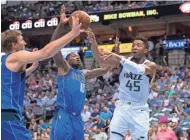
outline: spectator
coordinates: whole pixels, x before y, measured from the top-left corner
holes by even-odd
[[[181,72],[177,66],[175,69],[176,74],[180,79],[181,77]]]
[[[89,118],[90,118],[91,114],[87,109],[88,108],[84,108],[83,112],[81,114],[83,122],[86,122],[84,123],[88,122]]]
[[[32,134],[33,133],[37,131],[37,124],[35,119],[32,119],[30,123],[29,130]]]
[[[161,116],[159,120],[159,123],[160,127],[158,133],[156,135],[156,140],[164,140],[168,139],[173,140],[177,140],[177,138],[174,132],[173,130],[172,132],[172,130],[168,128],[168,118],[165,116]]]
[[[183,99],[188,98],[186,99],[190,98],[190,90],[188,89],[188,85],[187,85],[183,87],[180,95],[180,98],[185,98]]]
[[[163,106],[165,107],[169,107],[170,103],[170,101],[168,97],[169,96],[165,96],[165,98],[163,102]]]
[[[179,101],[176,96],[173,96],[173,100],[172,97],[170,102],[172,107],[173,105],[175,108],[178,107]]]
[[[29,109],[26,113],[27,118],[30,122],[32,118],[33,120],[35,117],[35,115],[33,111],[32,113],[32,109]]]
[[[31,100],[30,93],[27,93],[24,99],[24,107],[28,107],[26,106],[30,105]]]
[[[161,89],[164,88],[165,84],[165,78],[163,77],[162,76],[158,82],[158,86],[159,85]]]
[[[45,124],[43,119],[42,118],[39,122],[39,129],[44,130],[46,130],[48,126],[49,125]]]
[[[160,99],[158,99],[155,95],[151,102],[151,106],[154,107],[161,107],[162,105],[162,103]]]
[[[94,140],[107,140],[108,137],[106,133],[102,131],[102,127],[98,125],[96,131],[95,135],[91,138]]]
[[[112,112],[107,109],[109,108],[105,107],[104,107],[102,112],[100,114],[100,118],[105,121],[111,118],[112,116]]]
[[[154,124],[153,125],[150,129],[149,132],[149,140],[156,140],[156,136],[158,131],[158,124],[156,123]]]
[[[93,118],[91,116],[88,121],[84,124],[85,129],[91,129],[94,125]]]
[[[177,79],[180,77],[177,76],[175,71],[173,71],[172,74],[171,78],[169,79],[173,82],[177,82]]]
[[[185,114],[186,112],[189,116],[190,114],[190,104],[189,104],[185,102],[183,107]]]
[[[114,100],[112,104],[112,102],[108,102],[108,107],[111,112],[113,112],[115,108],[114,102]]]
[[[97,107],[95,107],[92,113],[91,114],[91,115],[93,118],[99,116],[100,115],[99,110]]]
[[[185,136],[184,138],[184,134],[182,130],[179,125],[179,121],[175,118],[172,119],[172,123],[171,127],[173,131],[174,131],[176,135],[178,140],[184,140]]]
[[[172,90],[170,86],[166,85],[166,89],[165,94],[167,94],[169,98],[174,96],[172,95],[175,95],[177,93],[173,90]]]
[[[54,93],[50,93],[50,94],[46,101],[46,110],[51,111],[55,110],[55,103],[56,99]]]

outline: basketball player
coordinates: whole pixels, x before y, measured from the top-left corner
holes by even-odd
[[[1,34],[1,41],[2,51],[6,53],[1,58],[1,90],[2,90],[1,97],[1,115],[2,113],[1,127],[2,139],[13,140],[30,140],[32,139],[26,128],[25,129],[24,125],[22,121],[23,102],[24,98],[25,78],[27,74],[25,67],[26,64],[44,60],[49,58],[53,56],[77,36],[79,35],[81,31],[80,28],[82,24],[79,24],[79,19],[73,17],[73,28],[69,33],[62,37],[48,44],[42,49],[37,51],[32,52],[24,51],[26,43],[23,39],[21,32],[17,30],[8,30],[2,33]]]
[[[149,125],[149,117],[148,106],[147,102],[149,94],[149,85],[150,77],[154,76],[156,68],[156,64],[147,60],[145,56],[148,50],[148,43],[146,38],[142,37],[136,37],[132,45],[132,50],[133,56],[127,59],[114,53],[106,53],[102,56],[100,55],[94,35],[91,29],[88,29],[86,32],[90,41],[92,46],[91,48],[95,58],[99,63],[105,63],[116,66],[121,65],[122,68],[120,74],[119,78],[120,84],[119,89],[119,100],[116,106],[113,117],[111,121],[110,128],[110,140],[122,140],[129,129],[131,133],[131,138],[134,140],[138,140],[140,139],[147,140],[147,137]]]
[[[92,70],[87,70],[83,71],[79,70],[79,69],[81,65],[81,61],[79,55],[76,53],[71,53],[67,55],[66,60],[65,60],[62,55],[59,51],[53,58],[58,68],[58,93],[56,103],[57,108],[52,124],[51,136],[51,140],[84,140],[84,127],[81,115],[82,109],[83,111],[86,96],[85,81],[87,79],[94,78],[104,74],[109,70],[109,67],[103,68],[99,68]],[[56,29],[53,35],[52,40],[56,39],[63,35],[64,25],[64,24],[68,22],[68,20],[65,15],[65,8],[66,7],[62,6],[61,13],[61,17],[59,26]]]

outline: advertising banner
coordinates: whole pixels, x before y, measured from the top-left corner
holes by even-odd
[[[179,39],[177,40],[164,40],[163,43],[166,47],[166,49],[183,49],[185,44],[185,40],[183,39]]]
[[[130,53],[132,49],[132,43],[121,43],[120,46],[120,53]],[[110,44],[108,45],[99,45],[98,47],[100,51],[104,51],[111,52],[113,48],[115,45],[114,44]]]
[[[189,14],[190,10],[189,5],[190,2],[186,2],[182,4],[165,5],[143,8],[132,9],[122,10],[113,11],[105,12],[94,13],[90,14],[91,19],[91,23],[96,23],[106,21],[118,20],[127,19],[141,18],[152,17],[157,17],[171,15],[185,14]],[[22,30],[31,29],[35,29],[49,27],[54,27],[58,25],[59,21],[59,17],[53,17],[51,18],[46,18],[34,19],[30,19],[19,21],[6,22],[2,22],[2,30],[10,29],[11,30],[17,29]]]
[[[9,29],[12,30],[19,30],[34,29],[49,27],[54,27],[58,26],[60,18],[59,20],[59,17],[53,17],[51,18],[41,18],[36,20],[32,20],[28,19],[30,20],[19,21],[15,21],[10,24],[9,25]],[[98,15],[94,14],[89,16],[91,17],[91,23],[98,22],[99,22],[100,18]]]

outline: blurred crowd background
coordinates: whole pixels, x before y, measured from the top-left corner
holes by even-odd
[[[159,118],[162,116],[166,116],[168,120],[168,128],[175,132],[177,138],[182,137],[187,140],[190,140],[190,55],[187,53],[185,61],[179,65],[172,66],[168,64],[167,56],[167,51],[162,41],[166,38],[166,34],[163,34],[163,36],[156,39],[155,45],[151,46],[150,50],[147,56],[147,58],[157,63],[158,65],[156,79],[151,89],[148,103],[150,107],[150,121],[149,140],[154,140],[160,130],[159,123]],[[40,62],[38,69],[30,75],[27,79],[25,92],[26,94],[24,101],[24,109],[23,113],[26,126],[32,134],[34,140],[49,140],[50,136],[52,118],[55,108],[57,93],[57,69],[55,64],[52,59]],[[86,81],[87,96],[86,97],[84,109],[81,115],[84,123],[85,140],[109,140],[109,126],[118,98],[119,74],[115,70],[97,78]],[[182,0],[174,1],[149,1],[149,0],[141,2],[134,2],[129,0],[127,1],[72,1],[65,2],[55,1],[41,1],[34,3],[25,3],[21,2],[19,5],[13,6],[7,6],[2,8],[2,22],[7,21],[44,18],[46,17],[59,16],[59,12],[61,4],[65,4],[67,14],[69,14],[76,10],[80,9],[90,13],[94,13],[117,10],[149,7],[169,4],[182,3]],[[28,44],[30,50],[35,47],[40,48],[44,45],[43,41],[36,43],[36,39],[41,37],[37,36],[32,38]],[[86,38],[70,43],[69,46],[91,46]],[[78,52],[79,54],[84,68],[87,67],[87,58],[83,49]],[[90,65],[91,69],[99,67],[94,59]],[[125,140],[131,140],[130,131],[128,131],[125,137]],[[104,44],[103,40],[102,40],[96,35],[98,44]],[[105,43],[114,43],[114,36]],[[176,36],[182,35],[182,32],[177,32]],[[47,38],[45,35],[45,39],[47,44]]]
[[[13,6],[3,7],[2,10],[2,21],[22,20],[28,19],[32,19],[43,18],[48,17],[59,16],[59,11],[62,4],[63,4],[67,7],[66,12],[66,14],[70,14],[74,11],[78,10],[82,10],[87,12],[90,13],[94,13],[101,12],[118,10],[127,9],[132,9],[136,8],[149,7],[163,5],[168,4],[179,3],[183,2],[182,0],[174,1],[146,1],[133,1],[127,0],[129,1],[41,1],[34,3],[24,3],[22,1],[19,5]]]

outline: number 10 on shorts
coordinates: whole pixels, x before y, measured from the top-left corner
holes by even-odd
[[[127,89],[128,87],[130,91],[135,91],[136,92],[140,91],[140,81],[134,81],[128,80],[126,85]]]

